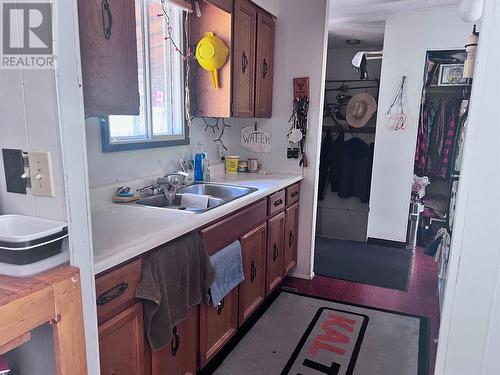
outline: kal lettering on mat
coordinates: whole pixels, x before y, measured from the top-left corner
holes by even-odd
[[[311,323],[302,337],[282,372],[282,375],[288,374],[293,375],[310,373],[313,369],[315,374],[338,375],[352,375],[367,326],[369,319],[367,315],[325,307],[321,307],[316,313]]]
[[[261,153],[267,153],[271,152],[272,148],[272,134],[264,129],[258,128],[255,126],[250,126],[241,129],[241,146],[247,150],[254,152]]]

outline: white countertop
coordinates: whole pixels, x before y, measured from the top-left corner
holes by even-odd
[[[235,176],[224,175],[213,178],[211,182],[258,188],[258,190],[250,194],[200,214],[172,210],[168,209],[126,204],[103,203],[92,207],[92,225],[94,256],[94,273],[97,274],[109,269],[150,250],[168,242],[242,208],[294,183],[302,180],[302,176],[282,173],[269,173],[264,175],[258,174],[239,174]]]

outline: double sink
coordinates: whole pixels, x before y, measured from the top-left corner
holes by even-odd
[[[255,188],[239,186],[214,184],[212,183],[195,183],[192,185],[179,188],[176,193],[171,202],[162,194],[146,197],[137,201],[136,204],[145,206],[177,210],[194,213],[202,213],[214,208],[238,199],[259,190]],[[186,207],[181,205],[182,197],[185,193],[200,195],[208,195],[209,197],[207,208]]]

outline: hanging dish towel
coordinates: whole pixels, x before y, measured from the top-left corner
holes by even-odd
[[[211,256],[210,259],[215,270],[216,275],[215,280],[210,287],[210,293],[213,306],[217,307],[224,297],[244,280],[241,246],[240,241],[237,240]]]

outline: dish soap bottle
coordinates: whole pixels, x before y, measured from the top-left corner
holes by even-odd
[[[203,162],[206,156],[206,152],[202,144],[203,143],[198,143],[197,146],[195,153],[194,164],[194,180],[198,182],[203,180],[204,175],[203,168]]]

